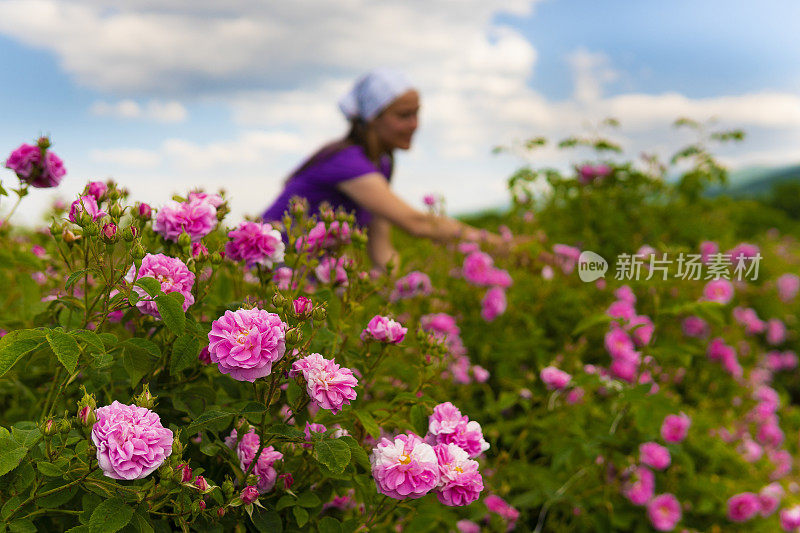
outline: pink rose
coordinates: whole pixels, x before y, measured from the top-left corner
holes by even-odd
[[[639,447],[640,455],[640,461],[649,466],[658,470],[662,470],[668,467],[671,462],[671,457],[668,449],[654,442],[642,443]]]
[[[674,495],[667,493],[655,497],[647,504],[647,513],[651,523],[656,531],[672,531],[681,518],[682,514],[680,504]]]
[[[20,181],[27,183],[36,188],[49,188],[58,186],[66,172],[62,160],[54,153],[43,147],[23,144],[10,154],[4,166],[15,172]],[[49,140],[43,138],[38,141],[40,145],[49,146]],[[42,166],[42,156],[44,152],[44,163]]]
[[[88,182],[86,189],[87,194],[93,196],[99,202],[105,194],[108,188],[104,182],[98,181]]]
[[[730,520],[736,522],[744,522],[749,520],[755,516],[760,510],[760,501],[756,494],[749,492],[745,492],[733,496],[728,500],[727,505],[728,511],[727,515]]]
[[[163,254],[147,254],[143,259],[136,278],[134,274],[136,265],[131,266],[125,278],[128,283],[133,283],[135,279],[139,279],[147,277],[153,278],[160,282],[161,290],[165,293],[177,292],[184,296],[182,308],[184,312],[194,303],[194,297],[192,293],[192,289],[195,280],[195,276],[180,259],[170,257]],[[143,288],[134,285],[133,290],[140,296],[136,306],[142,313],[150,315],[160,319],[161,315],[158,311],[156,303]]]
[[[350,369],[341,367],[332,360],[325,359],[320,354],[314,353],[306,357],[294,362],[289,373],[290,378],[301,374],[306,381],[307,391],[313,402],[320,408],[331,410],[333,414],[337,414],[345,405],[349,405],[351,401],[356,399],[357,395],[354,389],[358,382]]]
[[[180,235],[185,231],[190,237],[192,242],[198,241],[213,231],[217,224],[217,210],[213,205],[198,198],[186,202],[168,201],[158,212],[152,229],[166,240],[177,242]]]
[[[273,264],[282,262],[284,258],[285,245],[282,239],[281,233],[269,224],[245,221],[240,224],[238,228],[227,233],[230,240],[225,244],[226,257],[233,261],[244,261],[247,267],[251,268],[258,264],[272,269]]]
[[[794,274],[788,273],[782,275],[776,280],[776,284],[780,299],[785,302],[792,301],[795,297],[800,289],[800,277]]]
[[[218,364],[220,372],[227,374],[240,381],[254,381],[271,373],[272,365],[283,357],[285,350],[285,334],[286,326],[278,315],[257,308],[226,311],[223,316],[212,322],[211,330],[208,335],[211,361]]]
[[[623,487],[622,491],[624,496],[635,505],[644,505],[653,497],[655,484],[654,475],[647,467],[639,466],[630,471],[631,477]]]
[[[82,196],[77,200],[73,201],[70,208],[69,218],[70,222],[79,223],[82,213],[87,213],[91,218],[93,222],[107,215],[106,213],[100,209],[94,196],[86,195],[87,196]]]
[[[372,472],[378,491],[392,498],[399,499],[409,498],[414,499],[419,498],[436,488],[440,481],[439,464],[435,451],[430,445],[425,443],[413,434],[395,436],[394,441],[382,438],[370,456]]]
[[[542,369],[540,373],[540,377],[543,383],[551,390],[560,390],[565,388],[569,383],[571,379],[571,375],[553,366],[549,366]]]
[[[667,415],[664,420],[661,427],[661,436],[665,441],[674,443],[681,442],[687,435],[691,422],[690,418],[685,413],[681,413],[678,415]]]
[[[478,471],[479,466],[477,462],[469,459],[467,452],[454,444],[438,444],[434,448],[439,467],[440,481],[436,491],[437,497],[442,504],[450,506],[465,506],[478,499],[483,488],[482,476]]]
[[[704,299],[708,301],[714,301],[723,304],[729,303],[733,297],[734,293],[734,288],[730,281],[723,279],[709,281],[704,287],[703,294]]]
[[[400,323],[387,317],[379,315],[375,315],[369,322],[367,326],[361,333],[361,339],[365,341],[370,339],[391,344],[398,344],[403,340],[407,332],[407,328],[403,327]]]
[[[501,287],[491,287],[486,293],[482,301],[481,317],[487,322],[491,322],[498,316],[505,312],[507,305],[505,293]]]

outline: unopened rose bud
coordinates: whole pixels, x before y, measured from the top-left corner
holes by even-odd
[[[160,476],[162,480],[167,480],[167,479],[171,480],[175,473],[175,472],[172,466],[165,462],[158,470]]]
[[[59,425],[59,431],[63,434],[68,434],[71,429],[72,425],[70,420],[66,418],[60,420]]]
[[[223,507],[219,507],[217,510],[217,516],[220,518],[224,517],[225,513],[225,509]]]
[[[152,213],[152,209],[148,204],[144,203],[139,203],[137,211],[139,216],[146,220],[150,220]]]
[[[201,508],[200,504],[202,501],[201,499],[200,501],[196,501],[192,502],[191,507],[192,514],[196,514],[200,513],[202,509]]]
[[[116,242],[117,226],[113,223],[105,223],[102,229],[102,236],[104,241],[110,244]]]
[[[210,255],[210,260],[211,264],[216,266],[217,265],[221,264],[222,260],[223,260],[222,255],[218,252],[214,252],[214,253]]]
[[[259,480],[259,476],[251,473],[247,478],[246,480],[246,484],[256,486]]]
[[[301,296],[297,298],[292,302],[293,310],[295,317],[301,320],[305,320],[310,317],[313,311],[313,302],[309,298]]]
[[[289,490],[293,484],[294,481],[291,473],[289,473],[279,474],[278,479],[282,479],[284,491],[285,490]]]
[[[152,409],[156,404],[157,397],[154,397],[149,390],[149,385],[144,383],[142,393],[134,397],[134,402],[137,406],[146,408],[147,409]]]
[[[203,476],[198,475],[195,480],[194,484],[196,488],[202,492],[204,492],[208,490],[209,486],[208,482],[205,480]]]
[[[191,238],[186,231],[184,231],[179,235],[178,240],[178,245],[182,247],[182,248],[186,248],[191,246]]]
[[[205,259],[209,253],[207,247],[201,242],[192,243],[192,257],[199,259]]]
[[[314,308],[313,313],[312,311],[312,316],[315,321],[320,321],[324,320],[327,316],[327,311],[325,307],[321,306]]]
[[[145,255],[145,251],[141,244],[142,243],[136,243],[131,249],[131,255],[134,259],[139,260],[141,260]]]
[[[37,146],[40,148],[44,149],[48,149],[51,145],[49,138],[45,136],[41,136],[37,141]]]
[[[59,224],[54,222],[50,227],[50,234],[55,237],[60,236],[63,230],[62,226]]]
[[[63,229],[62,236],[63,240],[68,244],[71,244],[75,242],[78,238],[73,232],[66,228]]]
[[[175,474],[176,478],[175,480],[181,483],[186,483],[192,480],[192,470],[186,463],[181,463],[176,470]]]
[[[258,500],[259,494],[257,489],[255,486],[249,485],[242,490],[240,494],[240,498],[244,504],[250,504]]]
[[[234,486],[231,480],[230,479],[226,479],[223,483],[221,487],[222,491],[226,498],[230,498],[234,491]]]
[[[89,405],[79,408],[78,417],[82,425],[86,427],[92,427],[97,420],[96,415],[93,408],[92,409]]]
[[[273,305],[277,308],[282,308],[283,306],[286,301],[286,299],[280,292],[276,292],[272,297],[272,301]]]
[[[200,352],[198,356],[198,359],[202,364],[207,365],[212,363],[212,360],[211,360],[209,351],[207,346],[200,351]]]
[[[296,345],[302,340],[302,336],[301,331],[297,328],[290,328],[286,333],[285,337],[285,341],[287,345]]]
[[[123,239],[127,242],[132,242],[135,238],[137,233],[138,233],[135,227],[129,226],[124,229],[122,235],[123,235]]]
[[[49,419],[44,423],[42,432],[43,432],[45,436],[51,436],[57,433],[58,429],[53,419]]]
[[[112,217],[114,220],[118,220],[122,214],[122,210],[121,206],[117,203],[116,203],[111,206],[109,213]]]
[[[206,505],[205,501],[201,500],[197,501],[200,510],[204,510],[206,509]]]

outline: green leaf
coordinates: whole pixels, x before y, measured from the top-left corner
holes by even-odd
[[[231,413],[211,410],[213,411],[207,411],[202,414],[188,426],[187,426],[184,435],[193,435],[210,425],[217,426],[234,415],[235,414]]]
[[[31,520],[27,519],[19,519],[14,521],[9,524],[9,531],[12,533],[36,533],[38,530]]]
[[[23,357],[32,351],[37,349],[44,344],[44,332],[37,330],[16,330],[6,335],[0,339],[0,377],[6,373]]]
[[[351,454],[349,446],[344,442],[339,439],[324,439],[314,443],[314,456],[318,461],[326,466],[334,473],[342,473],[349,464],[351,459]]]
[[[17,441],[9,437],[0,439],[0,475],[3,475],[9,472],[18,466],[27,455],[28,449]]]
[[[118,342],[118,338],[114,334],[108,333],[101,333],[97,335],[102,341],[106,348],[109,349],[115,346]]]
[[[161,293],[161,283],[154,278],[150,277],[142,277],[136,280],[135,285],[140,287],[144,289],[151,297],[155,297]]]
[[[353,411],[361,423],[365,430],[370,436],[377,440],[380,436],[380,428],[373,417],[368,411],[364,410],[353,410]]]
[[[82,269],[72,273],[68,278],[65,284],[65,290],[67,290],[90,270],[88,269]]]
[[[286,508],[294,506],[296,503],[296,499],[293,495],[286,494],[279,499],[276,505],[275,510],[279,511]]]
[[[304,433],[296,428],[282,423],[269,425],[264,435],[275,435],[291,439],[304,439],[305,437]]]
[[[412,406],[410,410],[410,417],[413,429],[419,435],[425,435],[428,430],[428,410],[423,406],[418,404]]]
[[[134,513],[134,509],[127,505],[120,498],[112,498],[102,502],[93,512],[89,524],[93,532],[112,533],[122,528],[129,523]]]
[[[71,335],[56,330],[52,330],[46,334],[46,338],[58,360],[61,362],[70,374],[74,373],[77,368],[80,350],[76,341]]]
[[[99,336],[95,332],[87,330],[79,330],[71,333],[76,337],[85,343],[93,348],[98,352],[103,353],[105,352],[105,347],[103,342]]]
[[[134,337],[126,340],[122,343],[126,348],[130,347],[137,350],[145,352],[151,356],[157,358],[161,358],[161,352],[158,346],[154,343],[146,339]]]
[[[183,333],[185,326],[185,314],[182,308],[182,304],[178,302],[175,298],[168,295],[161,294],[155,298],[157,308],[162,320],[174,335],[179,335]]]
[[[134,388],[147,373],[151,371],[154,361],[147,353],[136,349],[132,349],[127,345],[123,357],[123,365],[131,381],[131,387]]]
[[[193,334],[183,334],[178,337],[173,345],[172,356],[170,362],[170,375],[175,375],[181,371],[197,363],[197,358],[199,351],[199,341]]]
[[[22,502],[21,498],[18,496],[13,496],[6,501],[2,506],[0,510],[0,519],[4,521],[8,518],[11,514]]]
[[[251,519],[256,529],[261,533],[282,533],[283,530],[281,518],[276,511],[262,509],[252,512]]]
[[[303,527],[307,523],[309,518],[309,514],[306,510],[301,507],[294,507],[292,510],[295,518],[299,527]]]
[[[287,397],[287,401],[289,405],[297,405],[299,398],[303,397],[305,393],[304,389],[299,386],[295,380],[290,380],[286,392]]]
[[[326,516],[319,521],[318,526],[319,533],[341,533],[343,532],[340,521],[330,516]]]
[[[303,492],[298,498],[297,505],[307,508],[312,508],[321,505],[321,501],[318,496],[311,492]]]
[[[593,327],[601,325],[605,326],[614,319],[605,314],[595,314],[587,317],[580,321],[573,330],[571,334],[572,336],[576,336]]]
[[[366,452],[352,436],[342,436],[338,440],[345,442],[349,447],[351,454],[351,460],[368,471],[371,469],[369,458]]]
[[[44,461],[38,461],[37,464],[37,469],[44,475],[50,477],[60,477],[64,475],[65,470],[57,466],[52,463]]]

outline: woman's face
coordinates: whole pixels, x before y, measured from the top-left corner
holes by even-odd
[[[372,128],[383,148],[388,151],[398,148],[405,150],[410,149],[412,137],[418,125],[418,112],[420,107],[419,94],[414,90],[410,90],[396,99],[375,118],[371,122]]]

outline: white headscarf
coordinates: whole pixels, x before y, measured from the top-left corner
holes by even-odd
[[[366,121],[370,121],[398,97],[414,87],[408,77],[400,71],[391,68],[381,67],[371,71],[358,80],[350,91],[339,100],[339,108],[349,120],[360,118]]]

